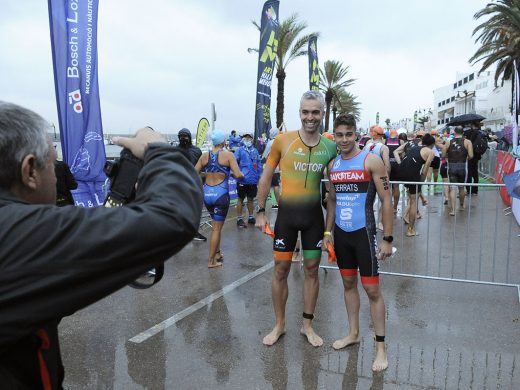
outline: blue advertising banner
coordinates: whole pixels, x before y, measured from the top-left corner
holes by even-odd
[[[97,72],[97,26],[98,0],[48,0],[50,28],[56,97],[63,159],[69,166],[78,184],[78,189],[72,192],[77,206],[94,207],[102,205],[104,201],[104,193],[102,187],[106,179],[103,169],[106,158],[101,119]]]
[[[313,36],[309,39],[308,46],[308,50],[309,72],[309,80],[310,90],[319,91],[319,83],[320,79],[319,72],[319,67],[317,51],[317,36]]]
[[[271,128],[270,107],[271,99],[271,86],[273,74],[273,70],[275,65],[278,46],[279,26],[278,14],[279,4],[279,0],[270,0],[265,2],[262,12],[260,34],[259,57],[257,79],[256,101],[255,122],[255,132],[254,137],[255,143],[265,132],[269,139],[269,132]]]
[[[230,201],[233,201],[237,199],[238,198],[237,189],[237,180],[234,178],[230,176],[228,180],[229,190],[228,190],[230,198]]]

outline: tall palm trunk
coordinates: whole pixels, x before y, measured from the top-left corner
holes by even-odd
[[[326,94],[325,95],[326,111],[325,114],[325,127],[324,131],[327,132],[329,128],[330,110],[331,105],[333,97],[333,94],[331,90],[327,90]]]
[[[283,121],[284,109],[284,86],[286,74],[283,68],[279,67],[278,68],[276,75],[278,81],[277,86],[277,97],[276,120],[276,127],[278,128],[282,125]]]

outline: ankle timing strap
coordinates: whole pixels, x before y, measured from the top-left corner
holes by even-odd
[[[312,320],[314,319],[314,315],[312,314],[310,314],[303,312],[303,318],[306,319]]]
[[[383,336],[375,335],[374,338],[376,342],[384,342],[385,340],[385,336]]]

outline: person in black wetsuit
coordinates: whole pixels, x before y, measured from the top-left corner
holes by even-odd
[[[467,139],[463,136],[463,128],[460,126],[456,126],[454,130],[455,138],[446,142],[443,146],[443,156],[447,158],[449,183],[467,183],[468,167],[468,159],[470,162],[473,158],[473,149],[471,141]],[[454,216],[455,214],[456,195],[455,186],[450,186],[449,191],[449,195],[450,215]],[[465,191],[463,186],[459,186],[459,199],[460,209],[464,210]]]
[[[406,145],[402,145],[394,151],[394,156],[399,166],[399,180],[407,182],[420,182],[424,181],[426,173],[428,170],[434,157],[433,148],[435,144],[435,139],[429,134],[425,134],[422,138],[422,142],[416,147],[410,147],[402,160],[399,155]],[[406,235],[409,237],[418,235],[414,228],[416,218],[417,206],[417,200],[419,189],[419,185],[415,184],[405,184],[409,194],[409,201],[406,212],[402,215],[408,214],[408,227]]]
[[[76,189],[78,185],[75,179],[70,170],[69,166],[63,161],[56,160],[55,165],[55,172],[57,181],[56,184],[57,195],[56,198],[56,204],[59,206],[74,205],[74,200],[70,191]]]
[[[195,145],[193,145],[192,138],[190,130],[186,128],[182,128],[178,133],[178,144],[177,148],[183,151],[190,160],[194,166],[197,162],[202,154],[201,149]],[[198,231],[194,238],[195,241],[205,241],[208,239]]]
[[[398,169],[399,165],[397,162],[393,153],[398,147],[407,142],[406,138],[406,134],[401,133],[406,141],[403,141],[401,136],[400,138],[395,129],[391,129],[390,132],[390,137],[386,141],[386,145],[389,150],[390,174],[390,181],[398,181]],[[399,201],[400,195],[399,188],[399,184],[392,184],[393,207],[394,213],[397,213],[397,209]]]

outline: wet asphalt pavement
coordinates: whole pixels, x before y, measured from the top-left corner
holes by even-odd
[[[520,283],[520,228],[505,215],[494,191],[481,192],[469,208],[455,217],[448,216],[440,195],[430,196],[428,208],[420,207],[424,217],[416,224],[421,236],[413,238],[403,237],[403,223],[398,214],[394,227],[397,254],[382,266],[381,284],[386,306],[386,339],[389,367],[384,373],[373,374],[374,343],[367,298],[360,285],[361,305],[360,322],[361,344],[336,351],[331,348],[333,341],[347,334],[347,321],[340,275],[336,270],[319,270],[320,292],[313,326],[325,343],[320,349],[310,346],[299,332],[301,324],[303,271],[298,263],[293,263],[289,279],[289,297],[286,310],[286,334],[272,347],[262,346],[262,337],[271,330],[275,320],[271,304],[272,240],[255,228],[237,229],[232,211],[224,228],[221,248],[225,258],[223,268],[207,270],[208,243],[193,241],[166,264],[164,279],[149,290],[124,289],[62,321],[60,327],[62,354],[66,372],[65,388],[70,389],[472,389],[520,389],[520,319],[519,290],[515,285]],[[402,276],[395,273],[415,274],[437,278],[458,279],[453,281]],[[462,279],[483,280],[494,284],[463,283]],[[328,265],[324,254],[321,264]],[[207,227],[202,233],[209,236]]]

